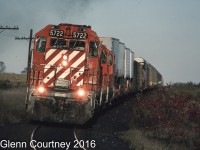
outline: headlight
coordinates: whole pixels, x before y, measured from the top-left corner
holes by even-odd
[[[66,67],[68,64],[68,56],[67,55],[63,55],[62,57],[62,61],[61,65],[64,67]]]
[[[63,60],[67,60],[67,56],[65,55],[63,55]]]
[[[63,60],[62,62],[62,66],[67,66],[67,64],[68,64],[66,60]]]

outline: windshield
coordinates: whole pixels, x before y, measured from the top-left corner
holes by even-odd
[[[54,48],[63,49],[78,50],[85,50],[85,41],[82,40],[68,39],[52,38],[51,37],[50,43],[50,47]]]
[[[55,39],[51,39],[50,44],[51,47],[58,48],[67,48],[67,40],[66,39],[62,39],[54,38]]]
[[[85,48],[85,42],[80,40],[70,40],[69,44],[69,48],[73,50],[84,50]]]

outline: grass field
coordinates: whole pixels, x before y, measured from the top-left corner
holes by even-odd
[[[26,89],[22,87],[20,88],[13,88],[5,90],[0,90],[0,125],[6,125],[8,124],[20,122],[26,119],[25,110],[25,97]]]
[[[26,85],[26,75],[11,73],[0,73],[0,88],[3,89],[13,87],[23,87],[21,86],[25,87]]]
[[[0,125],[4,125],[12,123],[14,123],[22,121],[26,118],[25,115],[25,99],[26,87],[25,89],[26,81],[26,75],[17,74],[13,73],[0,73]]]
[[[129,143],[132,149],[140,150],[146,149],[151,150],[158,149],[162,149],[166,150],[171,149],[181,150],[194,149],[200,149],[200,85],[195,85],[191,83],[183,84],[179,83],[160,88],[145,94],[139,93],[133,100],[133,106],[132,112],[130,112],[131,117],[130,126],[129,130],[121,134],[121,138]]]

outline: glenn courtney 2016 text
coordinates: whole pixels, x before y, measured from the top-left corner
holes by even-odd
[[[6,149],[10,148],[13,149],[26,149],[30,146],[32,148],[37,148],[48,149],[53,148],[57,149],[58,148],[62,148],[67,150],[71,147],[75,148],[94,148],[96,147],[96,143],[95,140],[85,140],[87,141],[81,140],[75,140],[72,142],[62,142],[54,141],[42,142],[34,140],[31,140],[28,146],[27,142],[16,142],[8,140],[1,140],[0,143],[0,150],[1,148]]]

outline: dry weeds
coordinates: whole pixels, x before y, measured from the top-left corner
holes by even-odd
[[[184,84],[175,84],[155,90],[143,95],[142,93],[138,94],[134,100],[133,111],[129,114],[131,114],[132,118],[130,125],[130,130],[121,134],[121,136],[124,140],[129,142],[132,149],[140,150],[141,149],[162,149],[166,150],[171,149],[181,150],[188,149],[200,149],[200,89],[200,85],[195,85],[191,83]]]
[[[13,123],[17,123],[22,121],[26,119],[25,110],[25,97],[26,89],[24,88],[12,88],[10,89],[4,90],[0,90],[0,126],[5,125]]]

